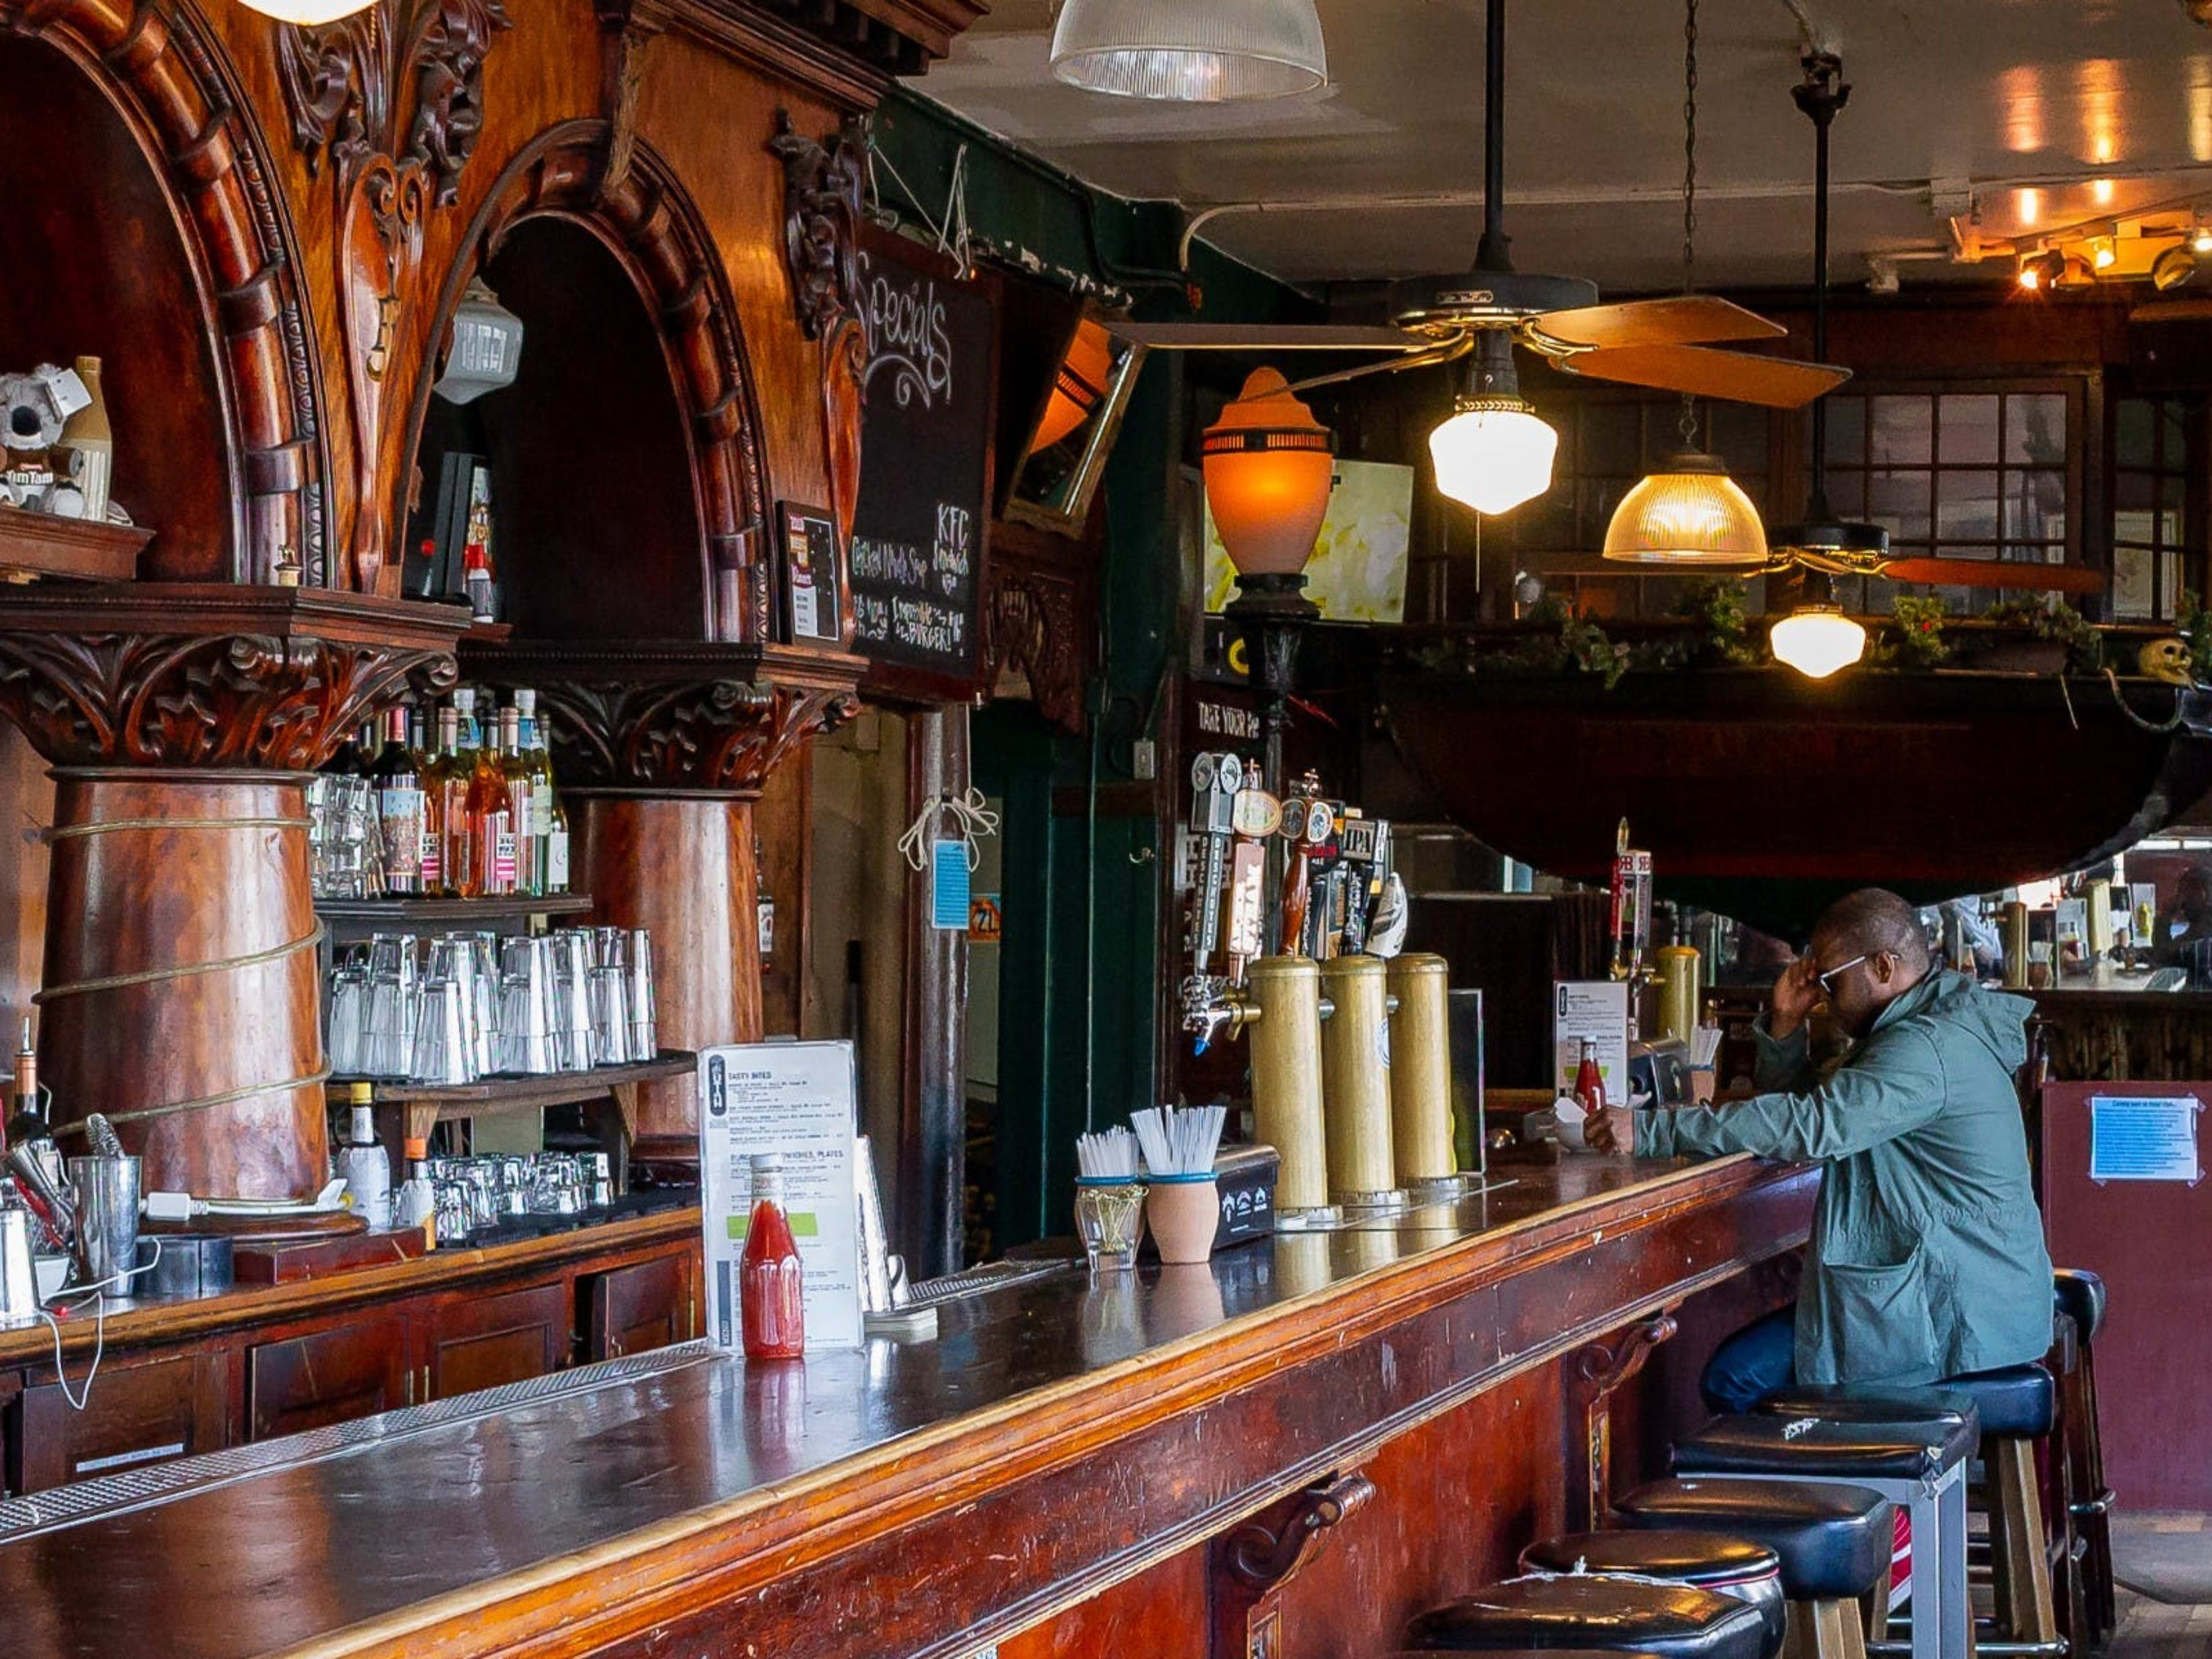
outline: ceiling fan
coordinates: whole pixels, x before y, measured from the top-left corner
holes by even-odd
[[[1567,371],[1595,379],[1778,408],[1802,407],[1848,379],[1849,370],[1825,364],[1714,348],[1713,343],[1775,338],[1788,330],[1728,300],[1697,294],[1601,305],[1595,283],[1577,277],[1517,273],[1511,268],[1503,226],[1504,0],[1487,0],[1486,70],[1484,226],[1474,271],[1401,282],[1389,290],[1389,326],[1117,323],[1114,331],[1137,343],[1165,349],[1310,350],[1380,349],[1397,356],[1296,383],[1286,390],[1294,393],[1376,374],[1472,359],[1457,399],[1462,413],[1522,409],[1510,350],[1516,343]]]

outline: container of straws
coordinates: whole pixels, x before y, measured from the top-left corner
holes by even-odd
[[[1214,1162],[1226,1114],[1221,1106],[1179,1109],[1170,1107],[1139,1110],[1131,1116],[1143,1154],[1148,1188],[1146,1202],[1146,1218],[1163,1264],[1202,1264],[1209,1260],[1218,1222],[1218,1198]]]
[[[1116,1127],[1100,1133],[1087,1133],[1078,1138],[1079,1170],[1075,1206],[1076,1225],[1093,1273],[1132,1269],[1143,1233],[1146,1188],[1137,1176],[1138,1144],[1129,1129]]]

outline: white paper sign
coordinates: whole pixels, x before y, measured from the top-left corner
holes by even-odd
[[[2197,1125],[2203,1105],[2193,1097],[2095,1097],[2091,1099],[2092,1128],[2089,1176],[2093,1182],[2130,1181],[2178,1182],[2194,1186],[2203,1178],[2197,1146]]]
[[[742,1346],[737,1273],[751,1210],[751,1156],[775,1152],[783,1156],[786,1205],[799,1252],[804,1279],[806,1348],[860,1348],[863,1341],[854,1152],[856,1127],[856,1083],[850,1042],[726,1045],[702,1051],[697,1072],[708,1338],[714,1346],[734,1350]]]
[[[1608,1103],[1626,1106],[1629,1103],[1627,1063],[1629,1026],[1629,984],[1611,980],[1596,981],[1555,981],[1553,1030],[1555,1051],[1554,1092],[1571,1097],[1578,1068],[1581,1042],[1586,1038],[1595,1042],[1596,1058]]]

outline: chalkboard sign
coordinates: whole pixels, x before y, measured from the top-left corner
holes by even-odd
[[[960,282],[950,260],[903,238],[869,228],[859,240],[866,356],[860,485],[848,554],[858,651],[878,663],[971,682],[979,672],[982,570],[996,389],[996,318],[989,292],[977,281]]]

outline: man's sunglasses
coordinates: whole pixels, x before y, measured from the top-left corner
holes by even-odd
[[[1824,994],[1832,998],[1833,994],[1832,981],[1852,968],[1871,960],[1881,952],[1865,953],[1834,968],[1815,975],[1815,978]]]

